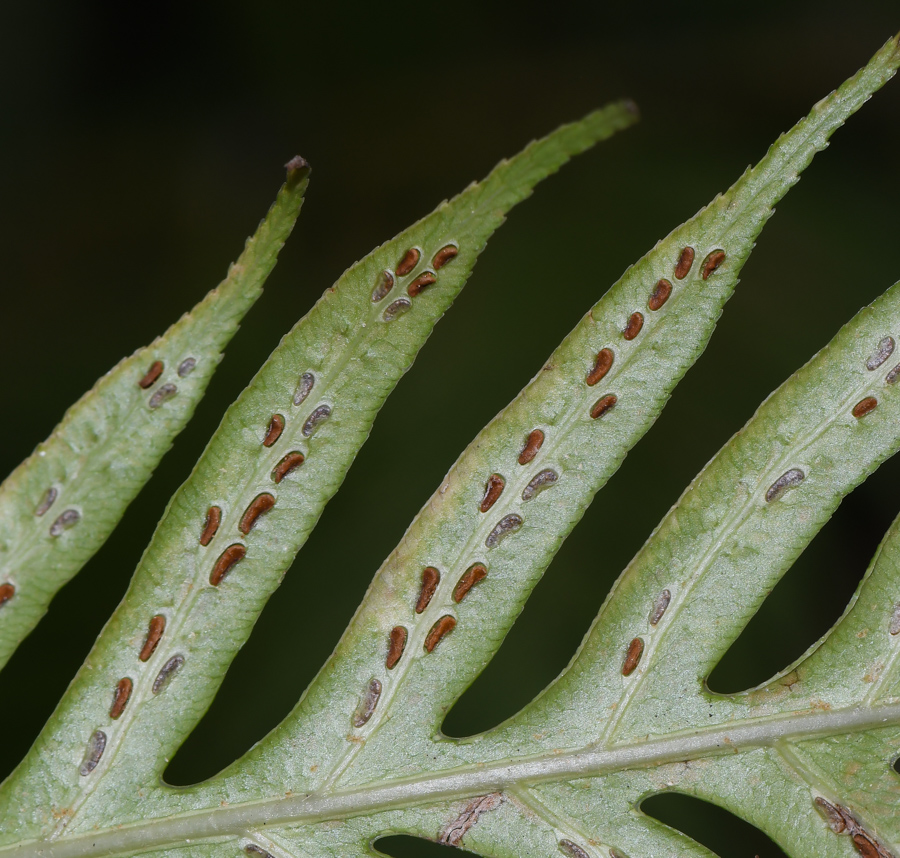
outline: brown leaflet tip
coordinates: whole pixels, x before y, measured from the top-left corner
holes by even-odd
[[[418,248],[414,247],[408,250],[398,264],[395,269],[397,276],[402,277],[408,275],[415,267],[419,261],[421,253]]]
[[[166,618],[162,615],[156,615],[150,619],[148,626],[148,630],[144,645],[140,652],[139,657],[140,661],[145,662],[149,660],[156,648],[164,632],[166,625]]]
[[[305,458],[303,454],[298,451],[292,451],[283,457],[273,470],[272,475],[273,481],[277,484],[281,482],[284,478],[296,468],[303,464]]]
[[[285,427],[285,421],[283,416],[279,414],[274,414],[269,422],[266,434],[262,442],[263,446],[270,447],[274,445],[280,437]]]
[[[459,580],[453,592],[453,598],[455,602],[460,603],[466,596],[470,590],[487,576],[487,569],[482,563],[477,563],[468,568]]]
[[[1,607],[10,601],[15,594],[15,586],[7,581],[6,583],[0,584],[0,607]]]
[[[488,479],[485,485],[483,497],[480,503],[479,508],[482,513],[486,513],[494,505],[501,495],[505,487],[505,479],[500,475],[494,472]]]
[[[477,823],[482,815],[498,807],[504,801],[502,793],[494,793],[478,797],[469,802],[459,816],[445,826],[439,835],[438,842],[447,845],[456,847],[460,846],[464,836]]]
[[[440,642],[444,636],[450,632],[455,628],[457,621],[452,615],[444,615],[434,624],[424,642],[424,649],[430,654]]]
[[[288,173],[309,168],[309,163],[301,156],[297,155],[290,159],[284,166]]]
[[[709,276],[715,272],[725,260],[726,256],[725,252],[721,250],[716,250],[708,255],[703,264],[701,271],[702,280],[707,280]]]
[[[629,318],[623,331],[623,338],[628,341],[635,339],[642,329],[644,320],[643,315],[639,312],[634,312]]]
[[[438,270],[451,261],[458,255],[459,249],[454,245],[450,244],[443,247],[435,254],[432,261],[432,265],[435,270]]]
[[[530,463],[535,457],[543,444],[545,436],[543,432],[539,429],[534,429],[529,435],[523,448],[518,458],[518,464],[523,465]]]
[[[414,298],[420,294],[428,287],[436,282],[436,276],[430,272],[424,272],[410,283],[407,289],[409,296]]]
[[[604,348],[598,352],[594,365],[585,378],[586,383],[590,386],[594,386],[606,375],[613,364],[614,360],[614,352],[609,348]]]
[[[160,377],[164,369],[164,365],[162,361],[156,359],[150,366],[147,372],[138,382],[139,387],[143,389],[147,389],[153,385]]]
[[[208,546],[216,534],[220,525],[222,516],[222,511],[220,507],[216,506],[211,506],[207,512],[203,530],[199,539],[201,546]]]
[[[591,418],[597,419],[603,416],[613,408],[617,402],[617,397],[612,394],[608,394],[597,401],[591,409],[590,414]]]
[[[415,608],[416,614],[421,614],[428,606],[440,582],[440,573],[436,568],[428,566],[422,571],[422,583],[418,599]]]
[[[234,566],[246,556],[246,547],[239,543],[234,543],[225,549],[219,557],[210,573],[209,582],[212,586],[218,586]]]
[[[874,397],[870,396],[862,399],[852,408],[852,414],[855,418],[860,419],[874,410],[878,404],[878,400]]]
[[[644,650],[644,642],[640,637],[636,637],[630,642],[621,670],[623,676],[628,676],[635,670],[640,660]]]
[[[680,280],[684,279],[690,271],[695,257],[695,252],[692,247],[686,246],[682,251],[676,264],[674,271],[674,276]]]
[[[124,677],[118,682],[114,692],[112,704],[109,711],[109,717],[114,720],[118,719],[124,711],[133,689],[133,683],[130,678]]]
[[[238,528],[245,536],[253,529],[259,517],[270,510],[275,506],[276,500],[274,496],[268,493],[260,493],[251,503],[246,510],[239,523]]]
[[[648,300],[648,308],[652,311],[658,311],[666,303],[670,296],[672,291],[672,283],[666,279],[660,279],[656,285]]]
[[[407,629],[402,626],[395,626],[391,631],[389,635],[389,647],[385,663],[388,670],[392,669],[396,666],[403,654],[405,647],[408,635]]]
[[[358,707],[351,720],[353,726],[357,728],[364,726],[370,719],[374,713],[378,704],[382,690],[382,684],[378,679],[372,678],[368,684],[364,695]]]

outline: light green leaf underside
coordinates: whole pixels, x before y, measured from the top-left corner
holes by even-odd
[[[594,496],[660,412],[674,386],[704,348],[756,238],[772,209],[835,129],[891,75],[898,61],[892,42],[869,66],[820,103],[726,194],[674,232],[624,275],[583,319],[514,402],[483,431],[455,465],[382,568],[336,652],[291,716],[209,791],[226,801],[247,800],[243,785],[265,780],[299,792],[346,789],[392,777],[416,776],[427,758],[432,769],[479,764],[537,751],[579,748],[598,741],[616,720],[604,717],[642,677],[647,663],[627,682],[621,673],[625,649],[634,637],[651,631],[646,619],[654,600],[676,572],[648,561],[640,586],[649,592],[619,600],[608,611],[628,611],[627,624],[607,622],[603,636],[595,635],[565,681],[507,725],[481,739],[455,743],[439,736],[445,713],[493,655],[558,548]],[[668,724],[706,723],[707,709],[685,721],[684,702],[667,702],[666,691],[685,681],[681,673],[656,684]],[[377,707],[366,725],[354,729],[351,722],[373,678],[382,685]],[[437,568],[442,580],[426,610],[415,613],[425,568]],[[458,583],[472,565],[482,563],[488,574],[458,604],[453,595]],[[395,626],[409,630],[403,656],[393,669],[386,664],[389,634]],[[607,347],[615,356],[608,374],[595,386],[585,383],[596,354]],[[544,442],[534,459],[523,466],[517,461],[526,439],[535,427],[544,432]],[[488,513],[479,508],[491,474],[502,475],[506,486]],[[508,516],[519,516],[523,524],[494,547],[487,546],[494,528]],[[436,623],[448,615],[457,623],[430,654],[424,646]],[[733,481],[719,486],[699,505],[701,510],[733,500]],[[656,311],[647,302],[661,278],[672,283],[671,297]],[[534,496],[525,500],[536,476],[549,470],[558,478]],[[684,247],[694,248],[694,264],[683,279],[675,275]],[[609,393],[618,397],[614,408],[593,420],[592,406]],[[622,332],[634,312],[644,314],[641,331],[629,341]],[[676,578],[671,581],[677,604],[657,633],[668,633],[681,597]],[[725,261],[705,278],[707,260],[722,249]],[[744,623],[717,643],[726,648]],[[682,651],[666,648],[680,667]],[[702,526],[709,528],[716,519],[706,516]]]
[[[225,279],[216,289],[152,344],[119,363],[68,411],[48,439],[0,485],[0,584],[16,588],[0,608],[0,668],[45,613],[53,596],[100,548],[193,413],[242,317],[255,302],[300,211],[310,171],[305,166],[293,169],[268,214]],[[163,365],[158,375],[150,370],[158,361]]]
[[[406,833],[451,843],[486,856],[709,856],[709,851],[639,811],[649,795],[674,790],[722,805],[762,829],[791,856],[900,855],[900,779],[891,767],[900,750],[899,634],[892,634],[900,592],[896,522],[841,623],[811,655],[763,689],[725,697],[706,692],[703,681],[775,583],[847,493],[900,446],[899,350],[879,364],[886,338],[900,338],[900,283],[855,317],[833,341],[768,399],[744,429],[705,468],[626,569],[569,669],[534,703],[498,729],[469,740],[449,740],[438,733],[443,714],[496,650],[522,602],[591,497],[664,404],[665,397],[702,348],[771,207],[836,127],[894,72],[900,57],[896,38],[862,71],[775,145],[758,167],[631,269],[576,329],[523,394],[493,422],[462,457],[381,571],[336,654],[284,725],[221,777],[189,790],[171,791],[146,781],[137,813],[96,820],[97,829],[72,827],[49,847],[40,841],[0,850],[0,858],[56,858],[141,852],[235,858],[242,849],[263,857],[375,855],[380,835]],[[698,250],[691,274],[677,282],[664,308],[646,311],[647,297],[660,277],[668,277],[686,244]],[[451,596],[459,577],[473,560],[484,561],[488,573],[459,604]],[[441,571],[442,583],[421,616],[414,612],[424,565]],[[600,384],[590,389],[583,380],[599,348],[614,348],[614,366]],[[394,669],[386,668],[387,632],[397,624],[410,629],[405,651]],[[383,684],[378,703],[366,724],[354,727],[361,696],[373,677]],[[458,623],[428,655],[422,644],[436,619],[451,612]],[[516,463],[526,434],[537,426],[545,431],[544,446],[526,467]],[[487,514],[477,509],[489,474],[503,474],[506,488]],[[498,519],[520,514],[524,525],[494,547],[484,544]],[[521,494],[537,473],[553,467],[559,478],[527,501]],[[646,318],[637,338],[622,341],[624,321],[638,309]],[[725,250],[725,262],[705,279],[697,274],[708,252]],[[638,637],[644,649],[631,674],[623,675],[624,651]],[[616,407],[595,420],[586,413],[607,392],[618,396]],[[664,588],[672,595],[666,611],[650,622],[651,609]],[[772,330],[772,345],[791,332],[789,322]],[[843,830],[827,817],[825,806],[842,817]],[[778,482],[795,470],[804,478]]]
[[[517,158],[501,163],[483,183],[475,185],[349,269],[283,341],[226,416],[188,481],[175,495],[146,552],[126,596],[34,747],[0,793],[0,818],[18,818],[18,832],[6,827],[0,839],[93,829],[113,817],[123,820],[145,816],[152,798],[180,803],[186,794],[157,787],[162,768],[208,707],[227,667],[343,477],[368,434],[377,411],[466,280],[479,253],[512,206],[529,195],[533,186],[575,155],[636,120],[632,105],[612,105],[529,146]],[[85,776],[78,772],[97,730],[107,738],[100,764]],[[139,659],[152,617],[165,617],[165,632],[146,663]],[[214,586],[211,576],[224,552],[238,544],[247,552]],[[124,678],[134,683],[127,705],[117,720],[109,714],[116,684]],[[261,494],[271,495],[275,505],[247,529],[246,511]],[[200,543],[209,507],[221,509],[221,522],[207,546]],[[302,453],[304,462],[276,480],[278,465],[291,453]],[[384,298],[373,294],[387,272],[396,282]],[[431,271],[436,281],[412,297],[413,285]],[[410,248],[419,256],[416,264],[402,271]],[[390,313],[398,300],[410,302],[405,314]],[[159,680],[173,664],[179,667],[164,684]]]

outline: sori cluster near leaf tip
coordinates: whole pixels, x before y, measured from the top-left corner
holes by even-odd
[[[838,127],[893,75],[900,62],[897,38],[772,146],[757,166],[633,265],[584,316],[535,377],[465,450],[381,568],[333,655],[286,719],[258,745],[215,778],[187,789],[162,782],[163,769],[206,711],[234,657],[367,438],[379,409],[471,274],[475,261],[507,212],[568,160],[633,123],[638,115],[630,103],[613,104],[538,141],[347,270],[284,339],[223,419],[195,468],[172,498],[120,604],[33,747],[0,789],[0,858],[78,858],[137,855],[281,858],[378,854],[377,838],[403,832],[489,856],[562,855],[577,858],[710,855],[704,847],[639,810],[647,796],[674,790],[719,804],[761,829],[791,856],[900,857],[900,585],[900,522],[892,526],[843,617],[813,651],[768,684],[745,693],[712,694],[703,682],[779,580],[847,494],[900,446],[900,283],[850,321],[829,345],[785,382],[697,477],[619,578],[576,656],[558,679],[513,718],[479,736],[453,740],[440,732],[445,714],[492,658],[556,551],[703,350],[772,209]],[[52,435],[0,486],[0,666],[35,627],[55,594],[97,552],[196,407],[240,319],[255,301],[300,211],[310,171],[304,159],[294,158],[276,201],[224,281],[159,339],[119,364],[69,410]]]

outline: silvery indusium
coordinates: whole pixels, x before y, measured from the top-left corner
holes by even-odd
[[[900,747],[900,524],[892,526],[849,610],[822,645],[765,688],[738,695],[712,695],[702,683],[760,603],[845,495],[900,445],[897,339],[900,334],[900,285],[858,314],[821,353],[789,379],[706,467],[626,569],[570,667],[537,699],[505,724],[470,740],[450,740],[439,733],[444,714],[495,653],[525,599],[590,501],[660,412],[677,381],[700,355],[772,208],[844,120],[895,73],[900,52],[895,38],[857,75],[819,104],[728,191],[644,256],[592,307],[535,378],[464,452],[379,572],[334,655],[284,722],[240,760],[212,780],[184,790],[160,782],[166,763],[205,712],[229,664],[345,474],[385,399],[465,283],[480,252],[509,209],[567,160],[635,121],[633,105],[614,104],[542,139],[349,269],[287,336],[225,417],[195,469],[171,501],[121,603],[30,753],[0,789],[0,858],[149,854],[232,856],[368,855],[382,833],[406,832],[489,856],[710,854],[636,809],[644,796],[672,788],[720,804],[761,828],[791,856],[900,856],[899,782],[892,766]],[[299,213],[310,168],[297,157],[269,214],[223,283],[161,338],[117,366],[71,409],[55,432],[0,488],[0,653],[4,662],[45,611],[52,596],[99,548],[203,394],[223,349],[257,295]]]

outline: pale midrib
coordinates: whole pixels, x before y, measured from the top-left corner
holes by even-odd
[[[422,656],[422,644],[437,618],[448,612],[458,619],[458,609],[448,599],[459,578],[459,570],[475,556],[475,550],[502,517],[511,512],[524,512],[521,492],[536,472],[531,462],[527,467],[519,467],[505,485],[502,495],[491,509],[491,515],[482,517],[461,546],[452,553],[452,558],[443,557],[442,566],[448,571],[457,570],[456,574],[443,575],[438,588],[425,611],[414,620],[414,628],[410,629],[407,647],[417,658],[404,659],[385,684],[379,707],[366,732],[367,739],[382,725],[391,712],[390,706],[410,671]],[[564,460],[575,428],[585,420],[585,411],[597,397],[599,391],[593,386],[570,387],[572,379],[566,379],[560,386],[568,389],[576,404],[566,406],[566,415],[549,441],[544,443],[535,459],[534,466],[552,467],[564,474],[565,470],[558,463]],[[643,355],[642,343],[661,327],[682,301],[690,297],[689,287],[696,278],[695,273],[690,281],[685,281],[674,295],[671,305],[646,321],[648,333],[634,344],[619,344],[617,358],[603,380],[607,390],[618,389],[615,384],[622,378],[626,387],[633,383],[626,375],[635,358]],[[707,246],[722,242],[746,218],[752,218],[759,200],[770,186],[782,180],[783,168],[762,182],[719,229],[713,228],[699,232]],[[473,445],[487,433],[504,423],[509,412],[526,397],[540,377],[540,373],[482,430],[444,480],[449,482],[474,451]],[[332,767],[324,783],[325,790],[337,783],[365,746],[355,742],[347,747]],[[610,470],[609,463],[622,448],[630,449],[636,442],[625,442],[606,450],[605,467],[596,471],[601,477],[588,502],[603,488],[617,468]],[[819,150],[809,141],[820,128],[816,125],[784,158],[789,164],[801,151],[807,152],[812,145],[815,152]],[[550,364],[576,335],[588,318],[593,319],[594,305],[587,315],[553,352],[543,366]],[[594,349],[613,344],[602,339],[601,323],[593,322],[587,335],[594,340]],[[625,293],[629,288],[637,295],[640,282],[628,283],[626,274],[610,288],[610,294],[622,284]],[[616,296],[609,294],[614,307],[603,319],[608,320],[618,308]],[[509,473],[501,462],[496,462],[497,472]],[[664,385],[659,389],[671,391],[671,385]],[[765,209],[770,212],[774,203],[767,203]],[[700,219],[709,212],[708,207],[699,215]],[[548,425],[539,419],[534,425]],[[386,568],[397,548],[382,568]],[[657,256],[655,249],[647,257]],[[619,303],[625,305],[628,294]],[[748,189],[752,184],[750,176],[747,183]],[[733,286],[725,300],[733,293]]]
[[[761,472],[744,502],[720,527],[699,561],[684,564],[693,568],[694,572],[679,591],[674,603],[666,612],[667,623],[658,635],[647,636],[643,660],[652,665],[652,658],[666,636],[676,625],[677,620],[695,589],[702,581],[727,544],[733,543],[749,520],[766,505],[760,501],[764,489],[793,464],[805,464],[810,457],[809,452],[864,393],[879,393],[884,386],[884,377],[880,373],[871,378],[866,378],[843,397],[827,419],[814,427],[813,431],[804,434],[773,463],[769,463]],[[617,731],[638,691],[643,687],[643,680],[653,676],[652,669],[637,673],[635,680],[624,691],[602,737],[596,744],[608,744]],[[762,414],[754,418],[754,422],[764,419],[766,415]]]
[[[53,841],[35,840],[0,848],[0,858],[86,858],[129,854],[185,845],[187,841],[229,839],[243,836],[247,830],[301,823],[310,824],[449,799],[464,798],[542,782],[563,781],[631,769],[774,746],[778,743],[900,725],[900,703],[874,709],[853,708],[773,718],[727,728],[720,726],[670,738],[641,741],[609,749],[552,754],[509,764],[498,764],[393,782],[385,785],[323,795],[292,795],[231,806],[220,806],[177,816],[75,835]]]

